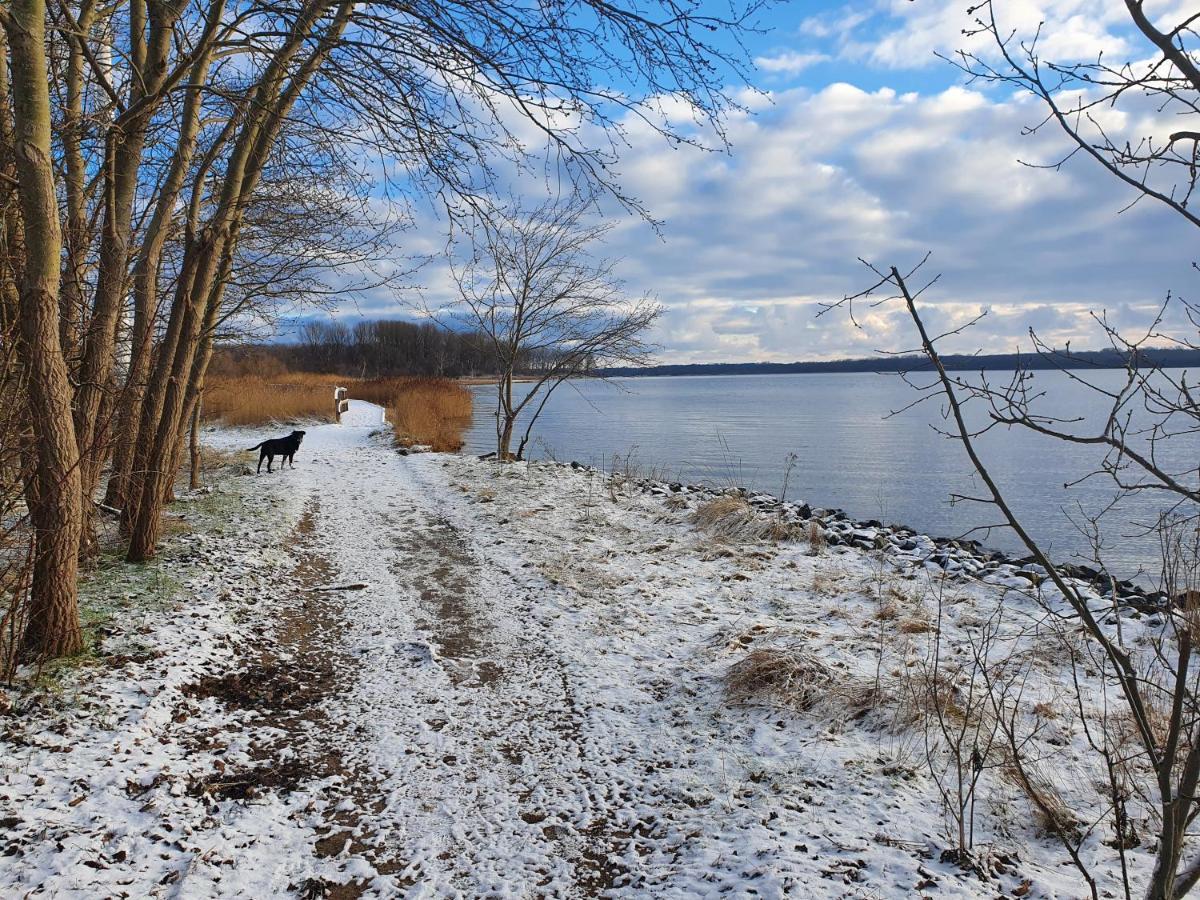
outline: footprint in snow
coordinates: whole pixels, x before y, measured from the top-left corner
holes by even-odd
[[[410,642],[401,642],[395,646],[395,652],[399,655],[403,656],[413,665],[427,665],[433,662],[435,654],[431,646],[423,642],[414,641]]]

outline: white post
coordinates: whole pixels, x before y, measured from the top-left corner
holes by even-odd
[[[345,399],[348,392],[346,387],[334,387],[335,422],[341,424],[341,414],[348,409],[348,400]]]

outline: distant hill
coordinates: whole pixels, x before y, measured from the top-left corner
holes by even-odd
[[[857,372],[906,372],[932,368],[927,359],[922,355],[881,356],[871,358],[785,363],[721,363],[662,365],[638,368],[617,367],[601,370],[600,374],[608,376],[667,376],[734,375]],[[1061,352],[1051,357],[1028,354],[945,355],[941,359],[948,370],[959,371],[997,370],[1012,371],[1019,367],[1035,370],[1124,368],[1126,356],[1113,350]],[[1141,357],[1143,365],[1165,368],[1200,368],[1200,350],[1167,348],[1142,350]]]

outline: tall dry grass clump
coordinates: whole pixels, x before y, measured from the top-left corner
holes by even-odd
[[[343,379],[341,384],[348,388],[350,398],[370,402],[389,409],[395,400],[412,382],[423,379],[407,376],[397,376],[361,380]]]
[[[385,405],[398,442],[404,446],[425,445],[437,452],[454,452],[463,448],[464,433],[472,422],[472,394],[464,386],[450,379],[427,377],[429,378],[383,379],[378,382],[365,382],[351,386],[351,396],[360,397]]]
[[[275,375],[270,377],[252,376],[211,379],[205,387],[203,398],[203,415],[205,419],[222,421],[229,426],[251,425],[308,420],[331,421],[333,417],[332,387],[346,380],[337,376],[297,373]]]
[[[798,537],[798,527],[778,516],[761,514],[743,498],[731,494],[711,500],[696,509],[690,517],[692,523],[717,537],[732,540],[760,540],[779,541],[792,540]]]
[[[842,685],[838,675],[816,656],[794,647],[763,647],[751,651],[742,659],[730,667],[725,676],[726,697],[733,703],[764,701],[806,712],[819,702],[832,696]]]

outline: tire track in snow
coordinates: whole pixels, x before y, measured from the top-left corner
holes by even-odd
[[[438,492],[413,482],[405,462],[392,455],[386,475],[378,474],[376,454],[354,454],[342,469],[352,480],[371,479],[373,491],[353,490],[344,505],[325,505],[330,533],[337,535],[343,577],[371,583],[352,612],[357,652],[362,663],[355,713],[374,727],[373,768],[388,799],[378,818],[393,829],[380,839],[409,860],[401,876],[430,888],[464,892],[595,894],[611,885],[623,869],[609,860],[609,816],[583,788],[579,778],[589,751],[581,739],[580,714],[566,667],[548,641],[546,613],[440,513]]]

